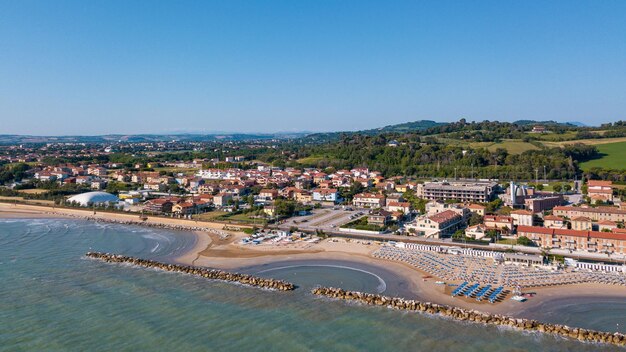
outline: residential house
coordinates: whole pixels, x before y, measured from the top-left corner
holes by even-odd
[[[191,202],[180,202],[182,203],[175,204],[173,205],[172,210],[173,213],[180,216],[188,216],[194,213],[196,209],[195,204]]]
[[[263,207],[263,212],[268,215],[268,216],[273,217],[276,215],[276,207],[272,205],[267,205]]]
[[[294,192],[294,196],[296,201],[300,203],[307,204],[312,202],[313,198],[311,192],[310,192],[303,190],[299,190],[298,192]]]
[[[567,224],[563,218],[558,216],[552,215],[546,215],[544,218],[544,227],[556,229],[565,229],[567,228]]]
[[[572,230],[583,231],[591,231],[593,228],[593,224],[590,218],[580,216],[582,217],[578,217],[571,219],[571,228]]]
[[[511,233],[513,229],[513,218],[509,216],[491,215],[485,215],[484,219],[484,223],[486,227],[500,231],[503,233]]]
[[[160,214],[164,213],[168,213],[172,212],[173,202],[165,198],[158,198],[156,199],[149,200],[145,202],[143,207],[144,211],[152,213]]]
[[[367,220],[369,225],[370,224],[380,226],[386,226],[391,220],[391,213],[387,211],[383,210],[380,210],[376,212],[368,215]]]
[[[479,224],[465,228],[465,235],[466,237],[470,237],[476,239],[481,239],[485,236],[488,229],[484,224]]]
[[[599,232],[600,231],[606,231],[611,232],[618,228],[617,223],[607,220],[602,220],[597,223]]]
[[[590,199],[594,202],[600,201],[607,202],[613,202],[613,192],[612,181],[589,180],[587,183],[587,193]]]
[[[357,207],[366,208],[382,208],[385,204],[385,196],[381,194],[369,193],[362,193],[356,194],[353,198],[353,205]]]
[[[516,226],[533,226],[533,213],[527,210],[515,210],[511,212],[510,217],[513,218],[513,224]]]
[[[274,200],[278,197],[279,193],[277,189],[262,189],[259,194],[259,199],[261,200],[270,201]]]
[[[319,189],[314,189],[312,192],[312,201],[317,202],[329,202],[336,203],[340,201],[339,193],[338,193],[337,189],[321,189],[317,188]]]
[[[475,213],[481,216],[484,216],[485,214],[486,207],[482,205],[471,203],[473,204],[469,204],[467,207],[470,211]]]
[[[225,193],[220,193],[216,195],[215,195],[213,199],[214,204],[219,207],[223,207],[233,200],[233,196],[231,194]]]
[[[406,215],[406,214],[410,214],[412,210],[411,204],[408,202],[391,202],[387,204],[387,210],[391,212],[400,212]]]
[[[101,190],[106,188],[108,182],[106,180],[102,179],[95,179],[91,181],[91,189],[96,190]]]

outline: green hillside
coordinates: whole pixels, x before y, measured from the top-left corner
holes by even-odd
[[[599,167],[609,169],[617,169],[621,170],[626,169],[626,142],[617,142],[619,143],[599,144],[595,146],[603,156],[600,158],[581,163],[580,167],[584,170],[588,170],[595,167]]]

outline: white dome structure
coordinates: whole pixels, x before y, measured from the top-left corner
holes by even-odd
[[[73,197],[68,198],[67,202],[76,202],[82,206],[112,204],[119,202],[119,198],[112,194],[106,192],[98,191],[88,192],[72,196]]]

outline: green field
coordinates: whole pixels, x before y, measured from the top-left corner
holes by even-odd
[[[326,158],[328,157],[318,155],[316,156],[311,156],[303,158],[298,159],[297,162],[301,164],[310,165],[314,165],[321,161],[326,160],[331,160]]]
[[[572,131],[570,132],[566,132],[561,134],[551,133],[539,134],[541,133],[526,133],[527,136],[535,138],[541,141],[548,141],[557,142],[566,139],[572,139],[576,137],[577,132]]]
[[[519,140],[504,140],[504,141],[490,145],[490,146],[486,148],[490,151],[494,151],[499,148],[505,149],[511,154],[520,154],[526,151],[531,150],[536,150],[541,149],[536,146],[530,143]]]
[[[517,139],[508,139],[497,143],[491,142],[469,142],[462,140],[457,140],[445,138],[439,138],[440,142],[450,145],[462,146],[467,145],[472,148],[484,148],[490,151],[494,151],[499,148],[505,149],[511,154],[520,154],[526,151],[531,150],[536,150],[541,149],[538,147],[530,143]]]
[[[619,142],[626,142],[626,137],[617,137],[615,138],[608,138],[588,139],[584,139],[572,140],[556,142],[550,142],[546,141],[542,142],[545,146],[550,147],[561,147],[568,144],[580,144],[593,145],[616,144]]]
[[[500,142],[496,143],[490,142],[476,142],[470,143],[470,147],[475,148],[485,148],[490,151],[494,151],[499,148],[506,149],[508,153],[513,154],[520,154],[526,151],[531,150],[536,150],[540,149],[540,148],[530,143],[515,139],[508,140],[504,140]]]
[[[596,146],[600,153],[605,155],[602,158],[596,159],[581,163],[580,167],[584,170],[588,170],[594,167],[600,167],[610,169],[626,169],[626,141],[622,142],[605,144],[598,144]]]

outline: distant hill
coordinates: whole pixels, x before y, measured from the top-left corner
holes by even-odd
[[[526,125],[554,125],[575,126],[584,126],[586,125],[580,123],[566,122],[559,122],[551,120],[546,121],[526,120],[518,120],[514,122],[513,123],[513,124],[525,126]]]
[[[423,130],[433,127],[444,125],[448,124],[443,122],[438,122],[430,120],[418,120],[418,121],[402,123],[393,125],[389,125],[380,128],[360,131],[358,132],[364,134],[389,133],[402,133]]]
[[[353,135],[358,134],[371,136],[386,133],[398,134],[422,131],[433,129],[433,133],[439,133],[437,127],[446,126],[455,127],[459,123],[438,122],[430,120],[420,120],[416,121],[384,126],[379,128],[355,131],[346,131],[311,133],[305,132],[290,132],[249,134],[243,133],[224,133],[220,132],[210,133],[178,133],[156,134],[115,134],[91,136],[42,136],[20,135],[0,135],[0,144],[55,143],[81,143],[156,142],[176,141],[187,142],[232,141],[263,140],[294,140],[305,143],[322,143],[336,141],[343,135]],[[520,126],[539,125],[550,126],[585,127],[583,123],[573,122],[562,123],[554,121],[519,120],[512,123]]]
[[[385,133],[405,133],[424,130],[430,128],[449,124],[444,122],[438,122],[430,120],[419,120],[417,121],[409,122],[392,125],[388,125],[383,127],[373,129],[354,131],[332,132],[327,132],[315,133],[307,135],[305,141],[318,143],[323,142],[327,142],[337,140],[339,139],[341,135],[352,135],[356,134],[369,135],[375,135]]]

